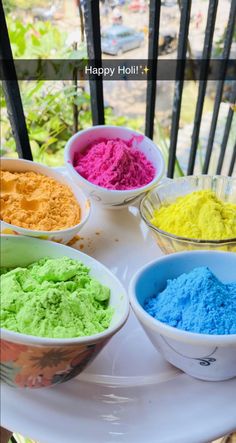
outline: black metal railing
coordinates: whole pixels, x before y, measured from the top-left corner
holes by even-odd
[[[32,160],[32,156],[23,108],[21,98],[14,62],[5,18],[2,1],[0,0],[0,27],[1,31],[0,48],[0,58],[3,77],[7,79],[3,81],[3,90],[5,95],[8,111],[10,121],[14,138],[16,143],[16,147],[19,157],[26,158],[24,159]],[[9,78],[14,78],[11,81],[7,80]]]
[[[193,174],[196,155],[199,137],[202,116],[205,96],[206,92],[207,84],[207,80],[202,80],[199,84],[199,89],[194,121],[194,125],[193,129],[191,146],[187,172],[189,175]],[[206,28],[204,44],[203,52],[202,56],[204,60],[208,60],[206,64],[202,65],[202,71],[201,73],[202,77],[207,78],[207,73],[209,69],[210,59],[211,55],[213,38],[218,4],[218,0],[210,0]]]
[[[27,132],[25,120],[10,44],[3,8],[0,0],[0,26],[2,34],[0,44],[0,56],[5,77],[3,82],[5,95],[12,128],[16,143],[17,151],[20,157],[32,159],[29,140]],[[189,27],[191,14],[191,0],[178,0],[180,11],[180,18],[174,93],[167,172],[167,177],[173,177],[176,159],[179,126],[184,83],[185,63],[187,59]],[[193,174],[195,165],[205,97],[208,81],[208,76],[218,4],[218,0],[209,0],[208,12],[202,58],[206,62],[200,65],[200,77],[196,107],[187,168],[187,174]],[[148,68],[153,74],[148,76],[147,81],[145,127],[145,134],[152,139],[155,131],[156,87],[156,74],[158,70],[158,42],[161,12],[161,0],[149,0]],[[222,100],[227,69],[235,26],[236,16],[236,0],[231,0],[229,18],[225,34],[224,43],[221,59],[219,78],[216,83],[216,89],[214,105],[202,172],[207,174],[212,154],[219,113],[220,105]],[[84,4],[84,14],[87,43],[88,57],[98,67],[102,67],[100,21],[99,0],[86,0]],[[102,80],[99,76],[96,80],[90,79],[90,88],[92,119],[93,124],[105,124],[104,109],[103,84]],[[227,144],[233,121],[233,111],[230,107],[227,117],[215,172],[220,175],[226,154]],[[236,159],[236,141],[229,164],[228,175],[233,175]],[[236,79],[232,79],[232,83],[230,102],[235,104],[236,96]],[[9,68],[15,75],[14,80],[8,81]]]
[[[208,141],[206,153],[205,160],[203,167],[203,173],[207,173],[208,171],[212,151],[216,128],[219,112],[220,105],[222,97],[224,84],[224,80],[226,75],[227,63],[229,57],[232,40],[235,26],[236,14],[236,2],[233,0],[231,3],[231,5],[228,24],[226,32],[225,40],[222,57],[225,62],[221,66],[222,71],[220,76],[221,80],[218,82],[214,107],[212,119]]]
[[[186,59],[188,37],[190,18],[191,4],[191,0],[182,0],[181,5],[181,11],[179,33],[179,40],[177,58],[177,62],[176,77],[174,98],[173,107],[172,119],[171,132],[169,154],[167,174],[168,177],[173,177],[175,164],[178,134],[180,114],[184,82],[183,78],[184,78],[185,63],[182,62]]]

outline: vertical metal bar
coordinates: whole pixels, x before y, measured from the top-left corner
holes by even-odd
[[[76,104],[74,99],[73,101],[73,132],[74,134],[77,133],[78,129],[79,117],[78,107],[77,102]],[[78,90],[78,82],[77,71],[76,67],[73,71],[73,82],[75,97],[77,96]],[[73,50],[75,50],[76,51],[78,46],[76,41],[73,45]]]
[[[198,96],[194,121],[190,153],[187,171],[187,175],[193,174],[196,156],[200,129],[203,109],[206,90],[207,84],[207,80],[199,80]],[[200,74],[200,78],[206,79],[207,77],[210,61],[212,46],[216,16],[218,4],[218,0],[210,0],[209,4],[207,22],[205,32],[204,46],[203,51],[202,58],[205,62],[201,64]]]
[[[220,175],[222,168],[224,160],[226,148],[229,136],[234,113],[232,108],[230,107],[228,112],[224,133],[223,138],[222,140],[220,154],[218,162],[217,169],[216,173]],[[236,82],[235,80],[234,85],[230,99],[230,101],[233,105],[236,101]]]
[[[177,140],[178,136],[179,122],[181,108],[183,87],[184,83],[184,77],[186,56],[188,37],[189,24],[190,20],[191,4],[191,0],[182,0],[180,6],[181,15],[180,22],[179,40],[178,47],[176,75],[173,109],[172,118],[171,136],[169,152],[169,159],[168,163],[167,176],[171,178],[173,177],[176,157]]]
[[[234,168],[236,161],[236,143],[235,143],[233,152],[231,161],[228,173],[228,174],[230,177],[233,173]]]
[[[151,79],[147,79],[146,105],[145,133],[148,137],[153,138],[154,126],[155,107],[156,99],[156,77],[158,61],[158,52],[159,32],[160,18],[161,4],[161,0],[150,0],[149,11],[149,26],[148,49],[148,78],[150,74]]]
[[[101,44],[100,23],[99,0],[86,0],[84,4],[85,30],[87,39],[87,47],[89,60],[93,62],[95,67],[99,68],[102,67],[101,52]],[[104,107],[103,88],[103,84],[102,80],[99,76],[94,80],[90,80],[91,107],[93,124],[95,125],[100,124],[104,124],[105,121],[104,116]]]
[[[215,134],[218,118],[219,110],[223,92],[224,85],[224,81],[227,69],[227,64],[230,52],[233,35],[234,31],[236,16],[236,1],[232,0],[231,5],[228,24],[225,39],[224,47],[222,57],[225,63],[222,63],[220,75],[221,80],[219,80],[217,87],[215,102],[210,130],[203,169],[203,174],[206,174],[208,172]]]
[[[0,50],[0,60],[2,65],[3,79],[3,89],[6,101],[10,121],[14,138],[15,138],[16,148],[19,157],[32,160],[32,155],[29,140],[23,108],[20,93],[12,52],[3,8],[2,2],[0,0],[0,27],[1,31]]]

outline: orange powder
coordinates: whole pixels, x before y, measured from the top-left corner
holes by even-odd
[[[31,171],[27,172],[17,172],[1,171],[1,204],[0,209],[1,219],[6,222],[25,228],[33,230],[53,231],[65,229],[74,226],[80,222],[80,208],[72,192],[68,186],[57,181],[53,178],[37,173]]]

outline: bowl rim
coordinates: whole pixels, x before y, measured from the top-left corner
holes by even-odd
[[[86,336],[69,338],[55,338],[35,336],[33,335],[16,332],[5,328],[0,328],[0,334],[1,340],[35,346],[67,346],[80,345],[99,342],[113,335],[123,327],[128,317],[130,309],[129,298],[126,290],[121,282],[111,270],[98,260],[91,256],[79,250],[75,249],[76,253],[78,253],[78,258],[75,260],[80,260],[83,262],[84,255],[97,264],[101,270],[105,271],[115,282],[122,290],[123,297],[122,298],[122,302],[124,305],[124,312],[116,322],[114,325],[110,326],[102,332],[95,334]],[[2,234],[0,237],[4,237],[12,240],[12,236],[15,241],[23,241],[22,239],[26,240],[26,242],[42,242],[41,239],[30,237],[20,237]],[[44,241],[57,249],[71,249],[70,247],[65,245],[48,240]]]
[[[163,334],[177,341],[187,342],[193,344],[203,344],[205,345],[210,344],[221,345],[236,344],[236,334],[205,334],[182,330],[164,323],[148,314],[146,311],[138,301],[135,288],[138,280],[151,266],[158,266],[158,262],[165,262],[178,260],[179,257],[188,256],[190,260],[192,255],[220,255],[228,255],[236,257],[236,254],[232,252],[203,250],[201,251],[186,251],[170,254],[151,261],[145,265],[134,274],[130,282],[128,290],[131,306],[141,323],[143,322],[148,327],[156,331],[158,329],[163,331]]]
[[[154,143],[150,138],[143,134],[137,131],[127,127],[111,125],[94,125],[94,126],[87,128],[83,130],[79,131],[70,138],[67,142],[65,146],[64,155],[64,161],[66,166],[72,173],[75,177],[77,176],[86,184],[87,184],[96,190],[101,190],[106,193],[113,193],[117,195],[127,194],[134,195],[141,192],[142,193],[146,191],[150,190],[150,188],[155,186],[157,182],[161,180],[165,172],[165,163],[163,155],[159,146]],[[80,174],[76,171],[71,160],[70,155],[70,151],[72,143],[82,134],[89,132],[93,132],[101,128],[120,129],[132,135],[142,136],[146,140],[152,145],[153,151],[155,150],[158,154],[160,162],[159,163],[159,167],[160,171],[155,173],[155,176],[152,181],[145,185],[137,188],[124,190],[114,190],[103,187],[95,184],[86,179]]]
[[[49,231],[43,230],[35,230],[26,228],[16,225],[12,224],[1,219],[0,222],[4,223],[10,229],[21,232],[23,234],[30,234],[41,235],[41,236],[45,235],[49,236],[56,235],[60,235],[72,233],[82,227],[87,221],[90,215],[91,211],[91,204],[89,198],[85,194],[81,188],[79,188],[80,193],[84,199],[86,208],[86,212],[84,218],[77,224],[69,228],[58,230],[53,230]],[[74,184],[68,177],[63,175],[59,170],[52,167],[49,167],[41,163],[29,160],[17,158],[13,158],[1,157],[1,171],[2,169],[2,161],[16,161],[23,164],[33,164],[41,167],[46,170],[54,173],[65,180],[73,195],[81,210],[81,205],[79,200],[73,191]],[[14,172],[13,170],[8,172]],[[56,178],[53,179],[57,180]]]
[[[202,244],[204,245],[209,244],[213,245],[217,244],[218,245],[222,245],[234,242],[236,242],[236,237],[217,240],[197,239],[179,236],[175,234],[170,233],[159,228],[152,224],[145,216],[143,212],[143,207],[150,194],[156,190],[164,187],[169,184],[170,185],[172,180],[172,186],[175,181],[186,180],[186,178],[197,178],[202,177],[217,178],[215,179],[222,178],[231,181],[231,180],[236,182],[236,178],[228,176],[220,175],[200,174],[198,175],[193,175],[175,178],[176,179],[169,179],[165,183],[161,183],[155,187],[152,188],[142,199],[139,205],[139,210],[141,217],[148,227],[159,234],[164,236],[178,241],[189,242],[196,244]]]

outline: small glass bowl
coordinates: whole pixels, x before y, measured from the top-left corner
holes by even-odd
[[[166,254],[187,250],[221,250],[225,251],[236,252],[236,238],[225,239],[221,240],[203,240],[187,238],[179,236],[163,231],[152,224],[150,220],[153,219],[154,211],[164,205],[173,203],[179,197],[190,193],[194,191],[204,190],[209,190],[214,191],[219,199],[226,202],[236,204],[236,178],[221,176],[198,175],[200,176],[188,176],[175,179],[167,179],[166,182],[152,189],[142,200],[140,206],[140,213],[142,218],[151,230],[161,250]]]

